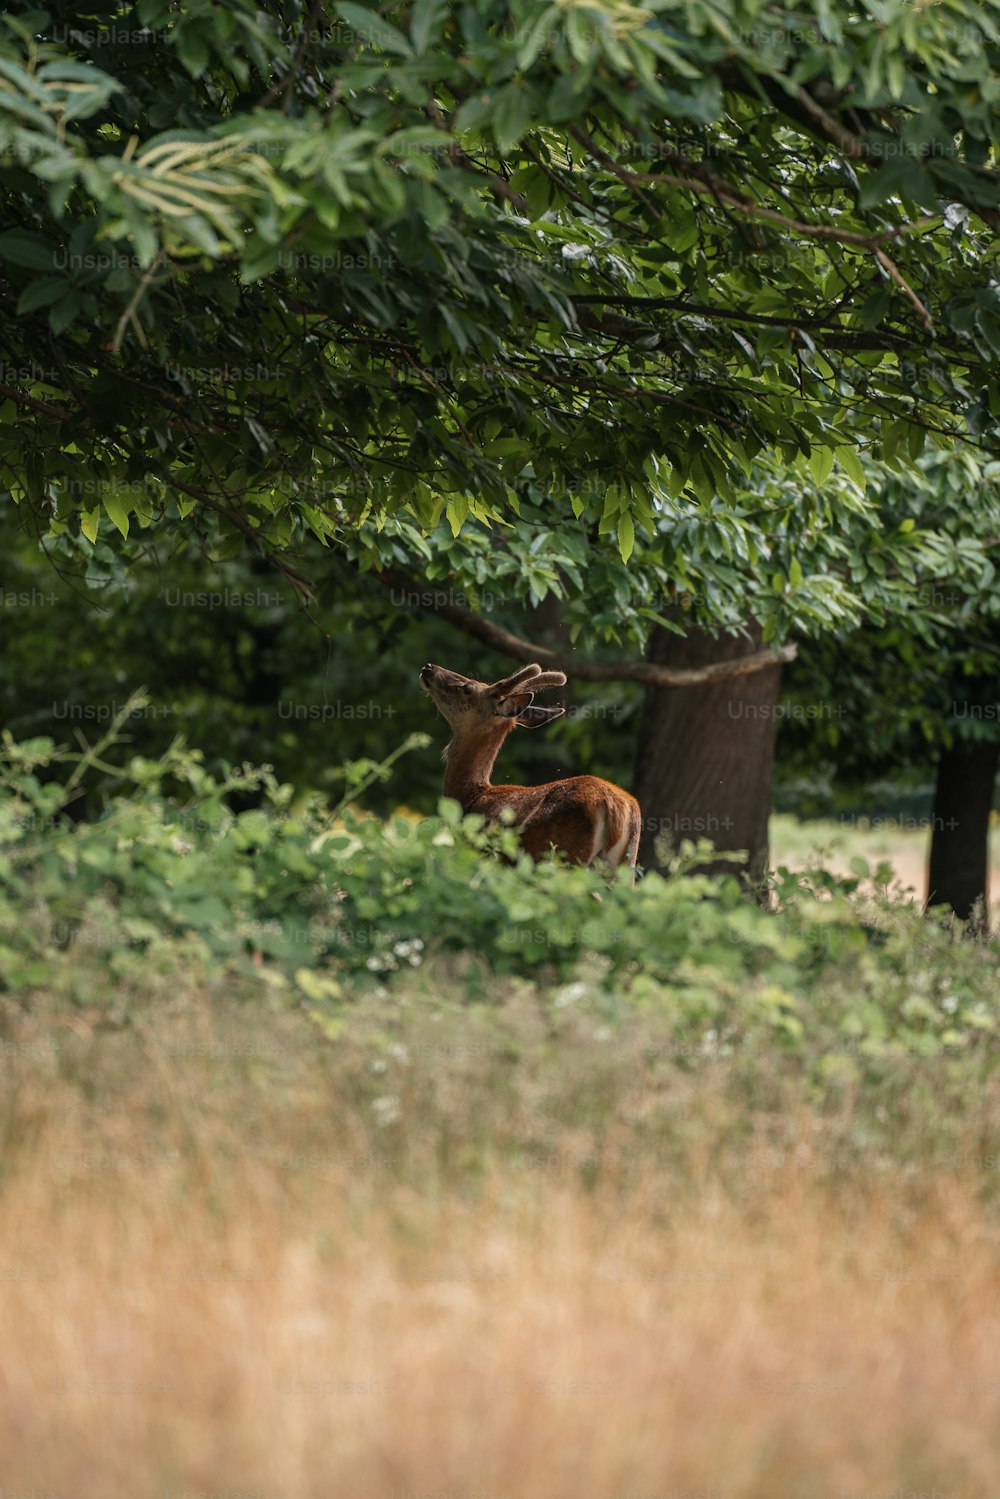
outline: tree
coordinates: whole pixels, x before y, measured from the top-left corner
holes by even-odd
[[[5,22],[3,257],[10,368],[35,374],[5,382],[3,463],[15,490],[49,525],[80,524],[93,537],[104,513],[122,531],[132,518],[221,512],[235,535],[281,550],[307,529],[328,543],[348,525],[408,506],[422,523],[509,514],[528,478],[571,492],[572,507],[599,515],[625,555],[650,512],[646,464],[655,460],[670,492],[697,504],[727,497],[765,447],[824,466],[833,451],[856,473],[855,438],[875,438],[887,452],[920,450],[926,429],[958,432],[970,404],[983,441],[993,441],[1000,320],[987,254],[1000,196],[990,157],[1000,118],[990,94],[968,83],[996,48],[995,7],[893,5],[846,25],[825,6],[689,4],[680,25],[670,9],[480,1],[457,10],[436,0],[372,9],[355,4],[201,6],[145,0],[98,21],[87,5]]]
[[[837,714],[789,718],[787,748],[810,760],[825,753],[845,781],[890,777],[898,784],[914,774],[934,779],[928,901],[948,905],[966,921],[989,905],[988,834],[1000,737],[1000,672],[1000,613],[994,560],[1000,541],[1000,464],[981,464],[968,452],[927,453],[916,470],[899,473],[871,466],[868,495],[886,530],[920,536],[923,559],[919,573],[901,576],[893,600],[876,601],[862,629],[802,643],[801,659],[790,671],[793,698],[837,705]],[[868,561],[880,578],[885,578],[885,559],[876,552]]]
[[[797,677],[808,684],[806,754],[835,745],[846,712],[852,725],[864,716],[872,730],[890,734],[897,719],[887,713],[878,666],[889,661],[898,711],[926,718],[915,673],[903,674],[878,632],[903,633],[927,683],[936,680],[956,623],[940,612],[942,578],[985,602],[990,599],[992,530],[999,529],[990,482],[971,458],[936,454],[917,473],[873,469],[866,496],[846,477],[827,476],[820,487],[806,474],[757,465],[754,490],[740,510],[721,505],[690,518],[664,494],[657,501],[657,531],[640,535],[627,567],[583,523],[555,525],[543,504],[524,508],[518,521],[498,535],[473,522],[456,539],[445,524],[426,541],[397,518],[358,542],[357,558],[400,598],[409,598],[515,660],[561,667],[581,680],[642,682],[649,701],[638,738],[635,786],[647,817],[644,861],[657,862],[656,837],[670,843],[699,833],[748,851],[755,875],[766,865],[766,823],[770,805],[770,766],[778,724],[777,672],[758,648],[760,636],[796,636],[809,664]],[[602,637],[614,656],[554,650],[497,622],[529,612],[534,598],[557,598],[571,639]],[[423,584],[398,569],[421,545],[426,548]],[[649,660],[622,659],[622,648],[649,649]],[[852,665],[846,684],[836,674],[841,655]],[[966,496],[980,494],[980,507],[970,521]],[[739,627],[749,610],[758,639]],[[710,631],[721,624],[730,632],[719,642]],[[940,491],[946,474],[950,484],[951,506]],[[740,675],[747,664],[763,669]]]
[[[970,83],[997,54],[996,6],[915,8],[901,0],[844,22],[824,5],[688,4],[685,9],[479,0],[460,9],[432,0],[375,9],[355,4],[201,6],[145,0],[97,20],[86,5],[4,22],[5,85],[0,97],[5,192],[0,209],[8,378],[0,383],[0,462],[25,517],[66,566],[91,567],[108,528],[177,527],[200,537],[215,558],[261,546],[305,592],[301,554],[310,535],[343,556],[400,516],[415,538],[439,524],[506,527],[541,504],[564,557],[583,528],[593,551],[629,558],[694,531],[723,537],[734,567],[729,595],[699,602],[700,622],[716,629],[755,618],[767,643],[811,624],[793,605],[837,612],[836,589],[788,570],[788,603],[753,602],[733,619],[729,599],[765,566],[768,513],[753,468],[768,453],[824,485],[835,463],[859,482],[858,443],[912,463],[928,434],[995,444],[1000,317],[990,258],[1000,196],[992,158],[1000,117],[990,90]],[[644,623],[666,627],[663,596]]]

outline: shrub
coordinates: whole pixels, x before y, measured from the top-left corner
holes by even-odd
[[[75,824],[67,814],[85,775],[109,772],[107,757],[121,726],[116,722],[93,748],[78,755],[41,739],[17,744],[7,737],[0,758],[0,983],[14,995],[58,983],[69,997],[93,1003],[94,968],[110,975],[140,958],[154,962],[166,943],[179,943],[211,971],[222,966],[268,983],[277,980],[333,1034],[366,1002],[406,984],[405,975],[461,960],[465,1002],[502,1004],[508,979],[535,978],[553,1010],[584,1003],[614,1026],[651,1014],[681,1053],[743,1047],[757,1039],[806,1058],[822,1076],[850,1076],[893,1055],[969,1051],[998,1028],[997,954],[993,947],[956,940],[955,933],[891,899],[884,885],[864,904],[853,881],[777,872],[770,911],[745,900],[734,877],[676,873],[610,883],[597,871],[526,859],[509,830],[488,829],[444,800],[437,816],[375,818],[357,809],[356,800],[375,779],[387,779],[410,739],[384,765],[366,761],[344,767],[344,801],[331,810],[279,783],[267,767],[242,766],[217,779],[206,772],[200,755],[178,740],[159,761],[133,757],[115,769],[120,789],[98,821]],[[253,790],[261,805],[236,811],[231,801]]]

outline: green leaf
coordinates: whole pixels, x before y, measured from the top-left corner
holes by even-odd
[[[129,533],[129,508],[119,492],[110,485],[101,496],[104,508],[109,517],[125,539]]]
[[[517,83],[511,83],[497,95],[491,117],[491,122],[498,149],[503,154],[510,150],[521,138],[527,128],[532,112],[532,102],[527,88]]]
[[[558,7],[553,5],[547,7],[532,26],[526,26],[517,53],[518,69],[527,72],[549,43],[551,33],[559,15]]]
[[[53,262],[53,250],[50,241],[36,233],[21,229],[9,229],[0,233],[0,258],[12,264],[36,270],[51,270]]]
[[[414,54],[412,45],[401,32],[379,14],[349,0],[341,0],[337,7],[337,13],[358,35],[364,42],[404,57],[412,58]]]
[[[416,53],[421,54],[428,50],[436,25],[447,9],[446,0],[416,0],[413,10],[410,26],[410,33]]]
[[[866,487],[866,476],[856,449],[848,446],[839,446],[836,451],[840,466],[850,479],[862,489]]]
[[[592,66],[581,66],[559,76],[549,93],[546,103],[548,112],[553,122],[557,123],[571,118],[579,112],[583,98],[587,95],[591,82]]]
[[[82,533],[92,544],[96,542],[98,533],[100,511],[96,507],[92,510],[82,512],[80,524]]]
[[[458,496],[449,500],[446,507],[446,515],[453,535],[457,537],[469,513],[469,502],[466,496]]]
[[[825,446],[817,446],[812,449],[809,460],[809,467],[812,477],[817,485],[822,485],[829,476],[834,466],[834,455],[832,450]]]
[[[627,512],[623,512],[620,516],[618,522],[618,539],[619,549],[623,562],[627,563],[633,551],[635,539],[634,525],[631,515]]]
[[[906,69],[904,57],[898,52],[889,55],[887,59],[886,73],[890,93],[894,100],[901,99],[905,89],[906,81]]]
[[[84,302],[84,295],[76,290],[69,290],[56,302],[51,307],[49,313],[49,324],[54,334],[59,335],[70,325],[76,316],[82,309]]]
[[[67,292],[68,284],[64,278],[57,276],[49,276],[30,283],[22,292],[17,303],[16,312],[20,315],[50,304]]]
[[[585,65],[590,61],[596,48],[596,41],[594,33],[594,19],[589,15],[584,15],[581,7],[567,7],[566,36],[572,56],[578,64]]]
[[[890,158],[876,171],[864,179],[859,198],[859,206],[864,209],[887,203],[895,196],[911,201],[932,211],[938,206],[937,197],[932,180],[918,158],[911,153],[903,152]]]
[[[194,26],[188,24],[178,27],[173,34],[174,44],[185,68],[193,79],[197,79],[204,73],[209,61],[209,49],[206,40]]]

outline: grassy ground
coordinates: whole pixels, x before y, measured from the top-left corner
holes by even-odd
[[[775,815],[770,822],[771,859],[774,865],[786,864],[789,868],[802,869],[818,863],[841,877],[850,875],[852,859],[862,858],[873,868],[884,861],[892,865],[902,892],[921,903],[927,898],[927,871],[931,834],[925,819],[885,818],[803,821],[787,815]],[[1000,819],[996,819],[990,838],[991,904],[994,909],[1000,908]]]
[[[617,1025],[572,992],[510,978],[470,1009],[459,957],[401,976],[332,1043],[269,977],[205,972],[180,948],[175,961],[127,967],[87,1008],[40,991],[21,1003],[0,1000],[0,1477],[4,1492],[102,1499],[109,1495],[311,1496],[586,1499],[839,1499],[919,1493],[983,1499],[995,1492],[1000,1450],[1000,1100],[993,1041],[960,1055],[889,1061],[872,1074],[827,1085],[777,1045],[678,1053],[668,1022],[653,1009]]]

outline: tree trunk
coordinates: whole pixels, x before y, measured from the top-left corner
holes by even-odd
[[[928,905],[947,904],[963,921],[970,921],[984,933],[989,927],[989,821],[1000,748],[1000,743],[987,741],[959,741],[942,752],[938,764],[934,802],[928,884]]]
[[[563,778],[580,773],[572,750],[559,745],[543,731],[523,736],[529,741],[532,779],[538,782]],[[568,626],[564,622],[562,601],[552,593],[528,612],[530,638],[544,645],[569,650],[572,645]],[[571,717],[575,710],[574,683],[568,679],[564,687],[546,690],[545,705],[562,707]]]
[[[646,868],[663,868],[683,839],[709,838],[719,852],[746,851],[743,879],[757,887],[768,870],[768,826],[781,668],[777,666],[703,687],[677,688],[647,686],[636,760],[635,791],[644,815],[639,862]],[[687,668],[743,657],[761,649],[760,629],[750,624],[750,636],[713,636],[702,630],[692,630],[682,637],[658,627],[650,641],[649,659],[659,664]],[[741,872],[733,863],[716,859],[698,868]]]

